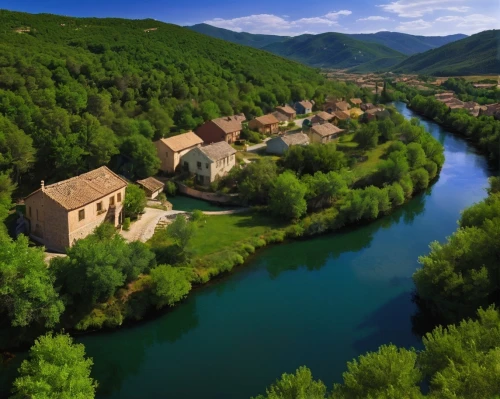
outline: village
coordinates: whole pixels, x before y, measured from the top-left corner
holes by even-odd
[[[369,121],[386,118],[388,113],[383,106],[365,103],[360,98],[342,99],[327,99],[321,110],[313,112],[314,102],[307,100],[300,101],[292,105],[277,106],[274,112],[247,121],[243,114],[222,117],[207,121],[195,130],[154,141],[160,163],[158,175],[138,180],[134,183],[144,190],[147,198],[153,202],[164,190],[166,181],[175,181],[183,194],[215,202],[223,202],[219,195],[211,192],[210,185],[225,176],[235,167],[243,167],[260,156],[283,156],[291,146],[336,142],[344,132],[350,120]],[[104,166],[70,179],[47,185],[42,180],[40,188],[23,199],[27,210],[23,220],[25,230],[33,241],[44,246],[49,251],[63,253],[79,239],[85,238],[104,222],[111,223],[121,231],[124,221],[123,204],[128,180]],[[260,144],[250,145],[241,136],[246,129],[258,133],[263,139]],[[186,184],[186,176],[192,177],[193,184],[189,188]],[[156,224],[160,219],[154,218],[150,223]]]

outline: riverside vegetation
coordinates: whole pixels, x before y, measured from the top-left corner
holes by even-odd
[[[416,271],[413,277],[418,295],[438,318],[449,325],[437,327],[423,337],[423,350],[399,348],[391,344],[381,346],[377,352],[370,352],[348,363],[342,384],[335,384],[332,391],[328,393],[325,383],[313,379],[311,371],[305,367],[299,368],[295,374],[285,374],[256,399],[308,399],[407,398],[443,398],[492,399],[497,398],[500,391],[500,314],[498,310],[500,303],[499,261],[500,239],[500,177],[490,179],[489,197],[465,210],[460,220],[460,227],[444,244],[432,243],[430,254],[420,258],[421,268]],[[420,390],[423,382],[429,386],[429,392],[425,394]]]

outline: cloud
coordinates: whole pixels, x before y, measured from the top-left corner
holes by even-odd
[[[434,22],[445,23],[453,23],[453,26],[459,28],[464,28],[480,30],[493,29],[498,26],[498,22],[497,18],[481,14],[471,14],[463,17],[459,16],[445,16],[437,18]]]
[[[388,17],[378,16],[370,16],[368,17],[355,20],[358,21],[391,21],[392,19]]]
[[[267,34],[290,35],[291,36],[313,31],[318,34],[318,29],[313,29],[318,26],[321,26],[320,31],[324,32],[324,27],[340,26],[338,20],[344,16],[348,16],[353,13],[349,10],[341,10],[328,13],[324,15],[315,17],[302,18],[294,20],[287,20],[288,16],[277,16],[273,14],[259,14],[229,19],[216,18],[211,20],[204,21],[204,23],[221,28],[232,30],[238,32],[243,32]]]
[[[470,6],[457,6],[457,3],[462,3],[467,0],[400,0],[396,1],[392,1],[386,4],[377,5],[384,10],[384,11],[397,14],[399,17],[414,18],[422,17],[426,14],[432,13],[436,11],[446,11],[464,13],[470,10]]]
[[[428,29],[432,27],[432,23],[421,19],[417,20],[416,20],[405,22],[401,22],[397,29],[404,32]]]

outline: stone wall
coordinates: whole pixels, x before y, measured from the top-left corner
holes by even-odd
[[[213,193],[204,192],[190,188],[181,183],[176,182],[178,189],[179,193],[210,202],[224,204],[238,204],[238,195],[228,195]]]

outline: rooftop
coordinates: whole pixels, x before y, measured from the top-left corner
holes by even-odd
[[[204,147],[200,147],[200,149],[207,157],[213,161],[216,161],[236,153],[236,150],[232,147],[225,141],[221,141],[213,144],[208,145]]]
[[[329,113],[324,111],[320,111],[314,116],[320,118],[325,121],[328,121],[332,119],[335,116]]]
[[[316,133],[322,137],[325,137],[340,133],[344,131],[345,130],[341,129],[334,125],[329,123],[325,123],[325,124],[313,126],[311,130]]]
[[[277,111],[281,111],[287,114],[294,114],[296,112],[293,108],[288,105],[283,105],[285,106],[277,106],[276,109]]]
[[[203,144],[203,140],[192,131],[182,134],[181,134],[167,138],[161,139],[159,140],[162,142],[174,152],[178,152],[199,144]]]
[[[254,119],[263,125],[279,124],[279,120],[272,114],[268,114],[258,117],[257,117]]]
[[[41,190],[50,198],[61,205],[65,209],[70,210],[77,209],[104,197],[114,192],[127,186],[127,182],[105,166],[97,169],[57,183],[46,186],[34,192],[30,196]]]
[[[302,133],[293,133],[295,134],[291,134],[280,137],[288,146],[295,145],[300,145],[309,143],[309,138],[306,134]]]
[[[211,121],[222,129],[226,133],[231,133],[242,130],[242,126],[241,123],[246,120],[245,116],[243,114],[228,116],[214,119]]]
[[[153,177],[148,177],[148,178],[140,180],[137,181],[137,185],[138,184],[149,190],[153,192],[163,188],[165,185],[164,183],[158,180]]]

